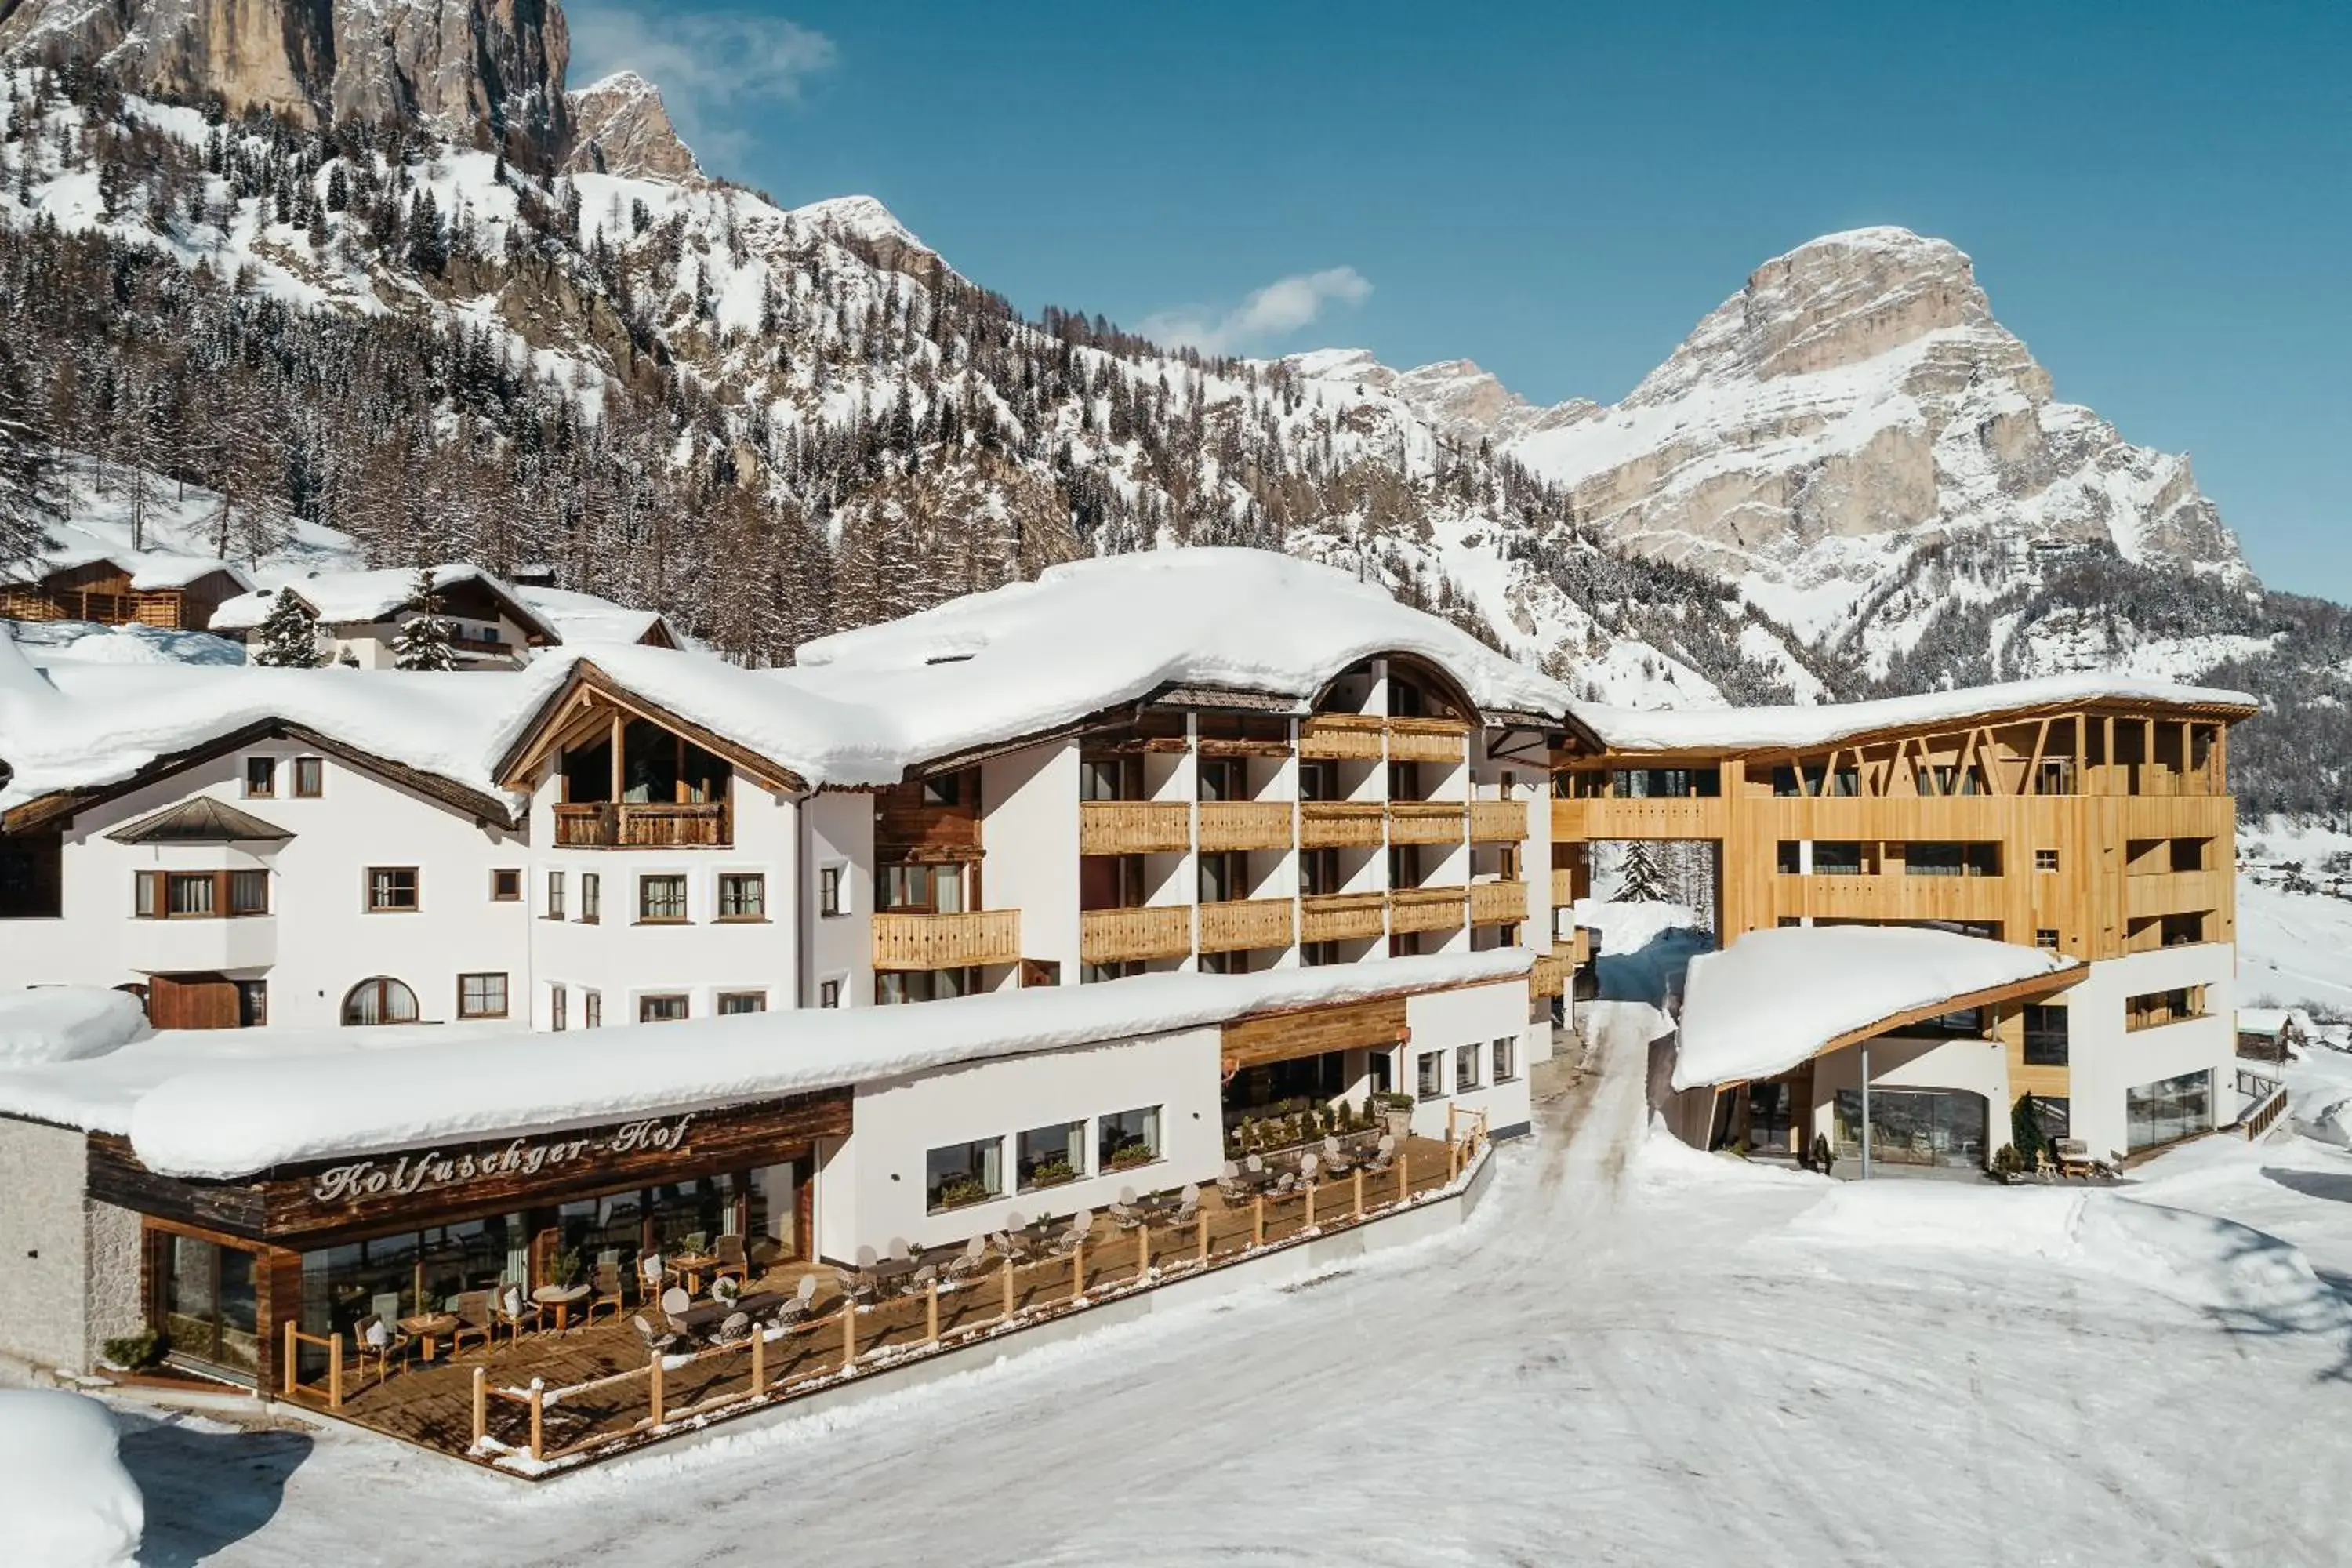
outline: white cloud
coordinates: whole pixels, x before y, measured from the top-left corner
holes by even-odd
[[[740,153],[750,144],[748,135],[726,123],[737,111],[755,104],[797,103],[805,79],[831,68],[838,59],[837,48],[826,35],[783,19],[725,13],[674,12],[657,4],[632,5],[629,0],[583,0],[565,6],[573,52],[569,82],[581,87],[622,69],[635,70],[661,90],[665,104],[687,142],[705,154]]]
[[[1146,337],[1171,345],[1189,345],[1209,353],[1236,353],[1298,331],[1318,321],[1328,304],[1358,305],[1370,296],[1373,285],[1349,266],[1285,277],[1249,294],[1239,306],[1219,312],[1209,307],[1189,306],[1152,314],[1138,325]]]

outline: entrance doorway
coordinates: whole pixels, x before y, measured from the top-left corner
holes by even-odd
[[[167,1339],[170,1354],[249,1380],[257,1373],[260,1352],[253,1253],[188,1237],[151,1232],[158,1298],[152,1315]]]
[[[1894,1089],[1873,1087],[1870,1106],[1873,1159],[1885,1163],[1953,1168],[1982,1167],[1986,1157],[1987,1101],[1983,1096],[1963,1091],[1937,1089]],[[1839,1089],[1834,1100],[1839,1154],[1859,1154],[1862,1110],[1859,1090]]]

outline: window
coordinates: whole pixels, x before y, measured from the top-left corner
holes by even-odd
[[[1299,851],[1299,862],[1302,893],[1310,897],[1336,893],[1341,890],[1342,883],[1338,850],[1331,848],[1313,848]]]
[[[653,994],[640,997],[638,1010],[640,1023],[686,1020],[689,1015],[688,998],[683,994]]]
[[[643,875],[639,879],[639,923],[681,923],[687,920],[687,878],[679,874]]]
[[[2050,928],[2037,928],[2035,931],[2034,945],[2038,948],[2055,951],[2060,945],[2060,933],[2058,930]]]
[[[878,973],[876,977],[877,1003],[889,1005],[951,998],[968,994],[977,989],[976,972],[966,967],[933,970]]]
[[[344,1026],[371,1026],[413,1023],[419,1017],[415,992],[396,979],[379,976],[360,983],[346,994],[341,1012]]]
[[[584,923],[599,923],[601,917],[601,873],[583,872],[580,881],[580,906],[579,920]]]
[[[367,873],[367,912],[416,912],[419,908],[418,870],[412,868],[371,868]]]
[[[566,902],[565,873],[559,869],[551,869],[547,873],[545,919],[561,920],[565,916]]]
[[[1664,798],[1715,797],[1720,794],[1720,772],[1717,769],[1654,768],[1613,771],[1610,776],[1616,795],[1621,798]]]
[[[727,873],[718,878],[718,919],[721,921],[755,921],[765,920],[764,873]]]
[[[1339,785],[1337,762],[1330,760],[1303,761],[1298,767],[1299,798],[1304,801],[1336,801],[1343,798]]]
[[[957,913],[964,909],[963,868],[955,864],[898,863],[877,867],[877,906],[884,910],[908,912]]]
[[[818,1005],[822,1008],[838,1008],[841,1004],[843,983],[838,977],[822,980],[819,986]]]
[[[323,760],[317,757],[298,757],[293,763],[293,795],[299,798],[320,798],[323,794]]]
[[[237,1001],[239,1027],[261,1027],[268,1024],[268,984],[266,980],[250,979],[235,981]]]
[[[1425,1100],[1443,1096],[1444,1054],[1441,1050],[1418,1053],[1416,1090],[1417,1098]]]
[[[1016,1176],[1022,1191],[1063,1184],[1086,1174],[1086,1121],[1076,1121],[1028,1130],[1019,1133],[1016,1145]]]
[[[963,803],[965,793],[965,774],[959,773],[941,775],[924,780],[921,786],[923,804],[934,806],[955,806]]]
[[[767,1009],[767,996],[764,991],[724,992],[717,995],[717,1012],[720,1016],[764,1013]]]
[[[2033,852],[2033,865],[2036,872],[2054,873],[2059,870],[2059,852],[2054,848],[2036,848]]]
[[[1459,1047],[1455,1050],[1454,1079],[1456,1093],[1464,1093],[1479,1087],[1480,1047],[1476,1043]]]
[[[2205,986],[2177,988],[2129,997],[2126,1001],[2126,1030],[2137,1030],[2160,1026],[2174,1022],[2201,1016],[2205,1011]]]
[[[592,991],[583,992],[583,1026],[591,1029],[602,1027],[602,998],[600,991]]]
[[[1131,801],[1144,798],[1141,759],[1138,757],[1099,757],[1081,759],[1080,798],[1089,801]]]
[[[1812,870],[1815,875],[1858,875],[1865,873],[1863,847],[1859,842],[1815,841],[1812,849]]]
[[[276,795],[277,759],[266,756],[250,756],[245,760],[245,795],[248,798],[270,798]]]
[[[827,865],[820,868],[819,910],[820,916],[830,917],[840,916],[845,912],[844,901],[845,868],[839,865]]]
[[[173,918],[195,916],[209,917],[216,912],[216,880],[210,873],[188,874],[173,873],[166,876],[166,916]]]
[[[2168,947],[2200,943],[2204,941],[2205,915],[2201,912],[2189,912],[2162,916],[2159,922],[2159,933],[2162,945]]]
[[[1204,852],[1198,859],[1198,902],[1210,903],[1244,900],[1247,897],[1247,856],[1241,851]]]
[[[236,870],[229,874],[229,913],[233,916],[252,916],[268,913],[268,872],[258,869]]]
[[[2126,1090],[2127,1149],[2133,1151],[2169,1143],[2210,1130],[2215,1126],[2212,1104],[2212,1074],[2207,1069],[2130,1088]]]
[[[554,1032],[563,1032],[567,1027],[568,994],[566,988],[559,984],[551,987],[551,1026]]]
[[[502,1018],[508,1016],[508,975],[502,973],[462,973],[458,978],[458,1016],[462,1018]]]
[[[1097,1141],[1098,1169],[1106,1173],[1150,1163],[1160,1157],[1160,1108],[1155,1106],[1099,1117]]]
[[[2000,875],[2000,846],[1995,843],[1948,843],[1916,842],[1904,846],[1905,873],[1911,876],[1984,877]]]
[[[491,873],[491,888],[490,896],[493,901],[520,901],[522,890],[522,872],[519,869],[494,869]]]
[[[1497,1085],[1512,1081],[1516,1076],[1516,1039],[1511,1037],[1500,1037],[1491,1041],[1491,1080]]]
[[[1801,873],[1803,865],[1799,841],[1784,841],[1777,842],[1776,854],[1776,871],[1781,875],[1796,875]]]
[[[935,1213],[999,1196],[1003,1191],[1002,1166],[1003,1139],[992,1138],[933,1148],[926,1153],[926,1189],[928,1210]]]
[[[1303,943],[1300,950],[1301,967],[1318,967],[1330,965],[1339,962],[1338,943],[1332,941],[1320,941]]]
[[[1235,801],[1248,798],[1245,764],[1243,759],[1235,757],[1200,759],[1198,765],[1198,797],[1204,801]]]
[[[2065,1005],[2028,1004],[2023,1010],[2023,1062],[2030,1066],[2065,1066],[2068,1062],[2068,1014]]]

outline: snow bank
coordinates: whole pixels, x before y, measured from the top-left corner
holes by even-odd
[[[534,586],[516,589],[519,598],[558,633],[563,644],[635,644],[659,624],[683,645],[685,637],[667,626],[659,612],[633,607],[588,593]]]
[[[607,1028],[571,1035],[555,1058],[542,1035],[418,1044],[388,1071],[383,1063],[341,1055],[218,1064],[166,1079],[132,1103],[129,1131],[137,1156],[153,1171],[186,1177],[236,1177],[284,1163],[530,1129],[553,1130],[832,1089],[963,1063],[1217,1024],[1259,1012],[1522,976],[1534,960],[1526,949],[1501,949],[1479,953],[1406,958],[1247,975],[1160,973],[1090,985],[1013,991],[927,1005],[839,1010],[809,1009]]]
[[[1613,750],[1631,752],[1713,751],[1748,748],[1804,748],[1835,743],[1853,736],[1884,729],[1948,723],[2011,711],[2109,700],[2157,706],[2256,710],[2257,700],[2244,692],[2182,686],[2164,681],[2103,674],[2074,674],[1853,703],[1808,707],[1782,706],[1728,709],[1643,710],[1576,702],[1570,710]]]
[[[2318,1277],[2299,1249],[2265,1232],[2211,1215],[2155,1205],[2098,1190],[1978,1187],[1913,1181],[1835,1184],[1821,1201],[1791,1222],[1786,1234],[1795,1239],[1880,1248],[1908,1247],[2035,1261],[2115,1278],[2221,1316],[2225,1322],[2284,1326],[2299,1331],[2332,1331],[2352,1326],[2352,1310]]]
[[[79,1059],[110,1052],[146,1032],[146,1017],[137,998],[125,992],[92,986],[58,985],[0,989],[0,1063],[12,1064]]]
[[[1768,1076],[1794,1067],[1842,1035],[1944,1000],[2081,967],[2076,961],[2053,952],[1942,931],[1904,928],[1811,927],[1748,931],[1721,952],[1697,956],[1688,966],[1674,1086],[1677,1089]]]
[[[62,1390],[0,1389],[0,1538],[5,1538],[7,1561],[38,1568],[128,1568],[136,1563],[143,1528],[143,1503],[139,1489],[119,1459],[117,1428],[111,1413],[97,1400]]]

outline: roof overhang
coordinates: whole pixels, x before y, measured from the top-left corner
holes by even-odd
[[[787,794],[805,794],[810,786],[798,773],[628,689],[586,658],[574,662],[563,682],[544,700],[495,765],[494,774],[505,787],[527,793],[533,785],[532,775],[589,709],[601,705],[658,726],[729,762],[770,789]]]

